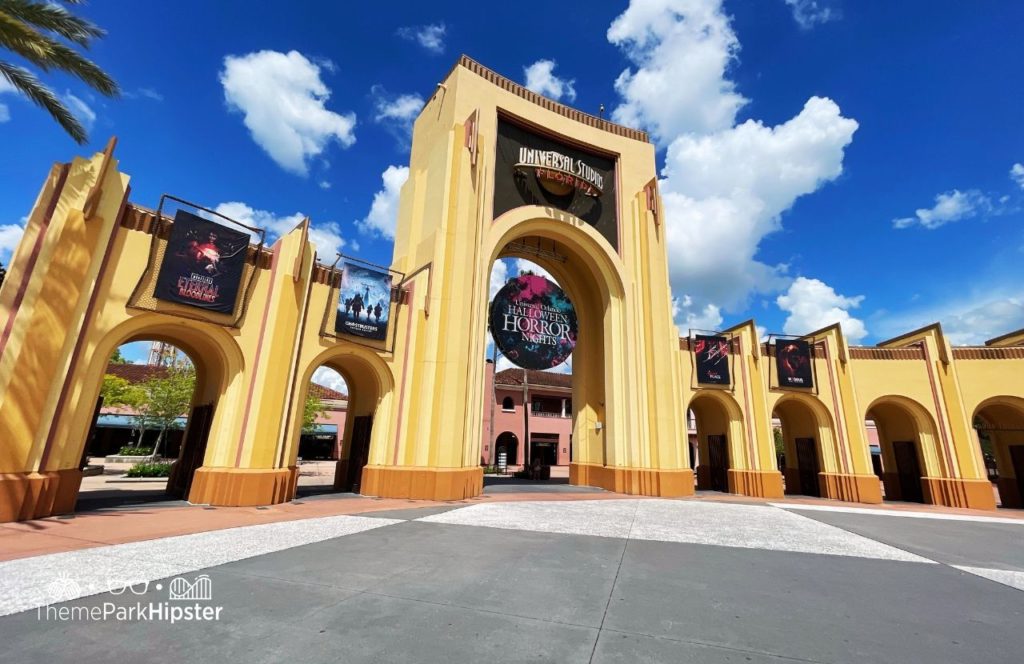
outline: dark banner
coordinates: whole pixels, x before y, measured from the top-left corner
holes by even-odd
[[[497,142],[494,202],[494,218],[508,211],[526,205],[550,206],[569,212],[593,226],[616,250],[618,241],[616,210],[615,159],[591,153],[529,130],[504,118],[499,118]]]
[[[811,388],[813,384],[810,343],[803,340],[789,340],[775,339],[775,352],[779,386],[784,387]]]
[[[694,353],[696,360],[697,382],[702,384],[725,385],[730,385],[729,354],[729,341],[726,337],[717,336],[695,335]]]
[[[250,238],[248,234],[202,218],[182,210],[177,210],[165,254],[158,275],[154,294],[157,298],[220,313],[230,314],[234,311],[245,263]]]
[[[392,275],[386,271],[346,263],[343,268],[335,326],[336,333],[353,335],[378,340],[384,340],[387,334],[391,303]]]
[[[527,369],[550,369],[564,362],[572,354],[578,335],[577,318],[572,304],[560,287],[543,277],[534,275],[522,275],[508,281],[496,295],[491,304],[489,324],[492,336],[499,351],[515,365]]]

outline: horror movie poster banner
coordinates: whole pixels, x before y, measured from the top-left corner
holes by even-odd
[[[229,314],[234,311],[245,264],[250,238],[248,234],[202,218],[183,210],[178,209],[158,275],[154,294],[157,298],[204,309],[209,311]]]
[[[353,264],[347,262],[343,268],[335,325],[336,333],[353,335],[376,340],[385,340],[387,333],[391,302],[392,276],[389,272]]]
[[[566,361],[573,351],[578,335],[577,318],[572,304],[560,287],[543,277],[534,275],[522,275],[507,281],[491,302],[489,324],[492,336],[499,351],[515,365],[527,369],[550,369]]]
[[[729,342],[727,338],[718,336],[695,335],[694,353],[696,358],[697,382],[701,384],[730,385],[729,354]]]
[[[810,343],[803,340],[791,340],[775,339],[775,352],[779,387],[812,388],[813,384]]]

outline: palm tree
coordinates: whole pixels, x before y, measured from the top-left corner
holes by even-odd
[[[120,94],[117,84],[95,64],[58,39],[61,38],[88,49],[92,40],[106,34],[103,30],[89,21],[74,15],[63,6],[39,0],[0,0],[0,47],[20,57],[45,72],[56,70],[65,72],[79,79],[104,96],[115,97]],[[25,68],[0,60],[0,73],[14,87],[51,114],[75,141],[81,144],[86,142],[87,134],[82,125],[54,93],[31,72]],[[63,0],[67,4],[82,4],[80,0]]]

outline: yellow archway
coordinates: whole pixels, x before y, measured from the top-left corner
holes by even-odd
[[[875,421],[882,454],[882,479],[885,490],[885,497],[890,500],[906,500],[914,502],[935,502],[925,478],[947,477],[948,460],[944,458],[938,444],[937,429],[931,416],[921,404],[907,397],[896,395],[888,395],[876,399],[866,410],[866,418]]]
[[[786,394],[777,401],[773,410],[773,417],[780,421],[784,447],[785,466],[782,470],[786,481],[785,490],[787,494],[801,494],[819,497],[828,495],[828,484],[823,482],[820,473],[839,473],[836,462],[835,431],[831,416],[825,407],[815,399],[803,394]]]
[[[737,490],[734,477],[727,471],[746,468],[746,440],[744,432],[742,411],[732,395],[723,390],[709,389],[698,391],[690,401],[689,408],[694,413],[698,441],[697,468],[697,488],[733,492]]]

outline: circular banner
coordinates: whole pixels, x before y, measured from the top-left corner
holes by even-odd
[[[578,330],[576,314],[570,301],[560,287],[544,277],[533,275],[522,275],[508,281],[496,295],[490,307],[490,330],[498,350],[515,365],[527,369],[549,369],[562,363],[572,354],[577,338]]]

